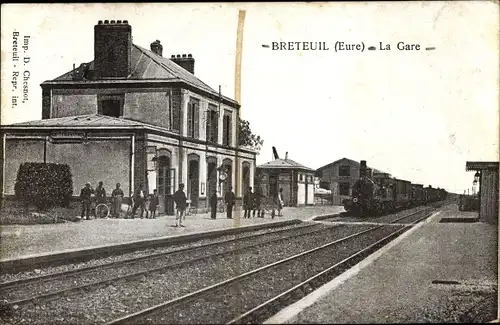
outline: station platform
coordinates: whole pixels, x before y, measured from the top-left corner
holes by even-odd
[[[476,213],[459,211],[455,203],[442,208],[425,221],[417,225],[351,269],[266,321],[265,324],[289,323],[406,323],[489,322],[497,319],[497,306],[498,264],[497,260],[498,226],[479,222]]]
[[[115,245],[137,241],[194,234],[239,227],[244,227],[267,223],[274,223],[297,219],[305,221],[319,215],[332,214],[344,211],[342,206],[309,206],[305,207],[285,207],[282,211],[283,216],[272,219],[269,214],[262,218],[243,219],[243,211],[233,211],[233,219],[227,219],[225,213],[217,213],[217,219],[211,220],[209,213],[188,215],[183,223],[186,227],[175,227],[175,216],[160,216],[155,219],[101,219],[53,224],[33,225],[26,226],[8,225],[1,226],[0,233],[1,238],[0,255],[0,261],[26,258],[41,255],[76,250],[90,249],[107,245]],[[240,222],[237,224],[236,213],[240,215]]]

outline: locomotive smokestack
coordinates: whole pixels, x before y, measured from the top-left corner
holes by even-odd
[[[360,163],[360,169],[359,173],[360,175],[358,176],[362,177],[366,177],[367,173],[367,165],[365,160],[361,160]]]

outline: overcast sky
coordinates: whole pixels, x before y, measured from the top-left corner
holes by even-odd
[[[472,186],[473,174],[465,172],[466,160],[497,161],[499,144],[498,7],[494,2],[465,2],[379,3],[278,4],[86,4],[2,5],[2,124],[41,119],[41,82],[55,78],[72,69],[72,65],[93,60],[94,25],[100,20],[128,20],[132,27],[133,43],[146,48],[156,39],[161,41],[164,55],[192,53],[195,59],[195,75],[215,89],[221,84],[223,94],[234,98],[235,51],[238,9],[246,9],[243,44],[241,115],[265,141],[256,163],[261,164],[273,159],[271,146],[276,146],[281,157],[287,151],[291,159],[312,168],[317,168],[344,157],[356,160],[367,159],[368,165],[388,172],[399,178],[461,193]],[[12,35],[13,30],[30,36],[29,101],[11,109]],[[274,41],[323,41],[329,44],[331,51],[275,51],[261,46]],[[391,45],[392,51],[332,51],[336,41],[378,46],[380,42]],[[421,45],[421,51],[400,51],[395,47],[399,41]],[[424,47],[436,47],[427,52]]]

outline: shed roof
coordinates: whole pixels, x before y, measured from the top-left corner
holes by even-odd
[[[466,164],[466,171],[485,170],[498,170],[499,168],[499,162],[491,162],[471,161],[467,161]]]
[[[287,158],[288,159],[277,159],[258,166],[257,167],[257,168],[270,169],[298,169],[305,170],[313,172],[314,170],[298,163],[292,160]]]
[[[118,118],[94,114],[89,114],[87,115],[71,116],[56,118],[38,120],[18,123],[8,125],[8,127],[18,127],[16,128],[25,127],[72,127],[76,126],[95,127],[120,126],[120,127],[129,126],[151,126],[148,124],[124,118]]]

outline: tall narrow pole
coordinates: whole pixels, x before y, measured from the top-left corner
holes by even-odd
[[[1,183],[1,202],[0,202],[3,206],[3,200],[5,197],[5,182],[6,162],[6,137],[7,133],[3,133],[2,138],[2,146],[1,151],[2,149],[2,175],[0,179]]]
[[[221,85],[219,85],[218,90],[218,105],[217,124],[220,120],[221,115],[222,117],[221,106],[222,99],[221,90]],[[223,164],[221,162],[221,168],[218,173],[218,177],[217,181],[218,189],[222,198],[224,197],[224,193],[223,189],[224,187],[220,179],[220,173],[225,171],[222,167]],[[222,128],[217,129],[219,130],[222,129],[222,139],[224,139],[224,123],[222,118]],[[218,130],[216,137],[216,141],[218,144],[218,135],[219,131]],[[224,183],[227,182],[227,177],[224,181]]]
[[[219,98],[218,106],[219,114],[221,114],[221,104],[222,100],[221,89],[221,85],[219,85],[219,90],[218,94]]]
[[[239,122],[241,114],[242,107],[241,106],[241,69],[242,57],[243,37],[244,23],[246,11],[242,10],[239,10],[237,31],[236,48],[235,73],[235,100],[240,104],[240,108],[237,112],[236,127],[236,142],[235,146],[237,149],[235,152],[235,193],[236,197],[241,197],[243,200],[242,193],[243,191],[240,190],[241,179],[240,174],[240,170],[239,166],[240,162],[238,157],[239,139]],[[240,220],[240,214],[236,213],[234,218],[235,226],[239,226],[241,221]]]
[[[129,181],[129,195],[130,199],[132,199],[134,191],[135,164],[135,134],[131,134],[130,156],[130,160],[129,169],[130,167],[129,176],[130,174]]]

